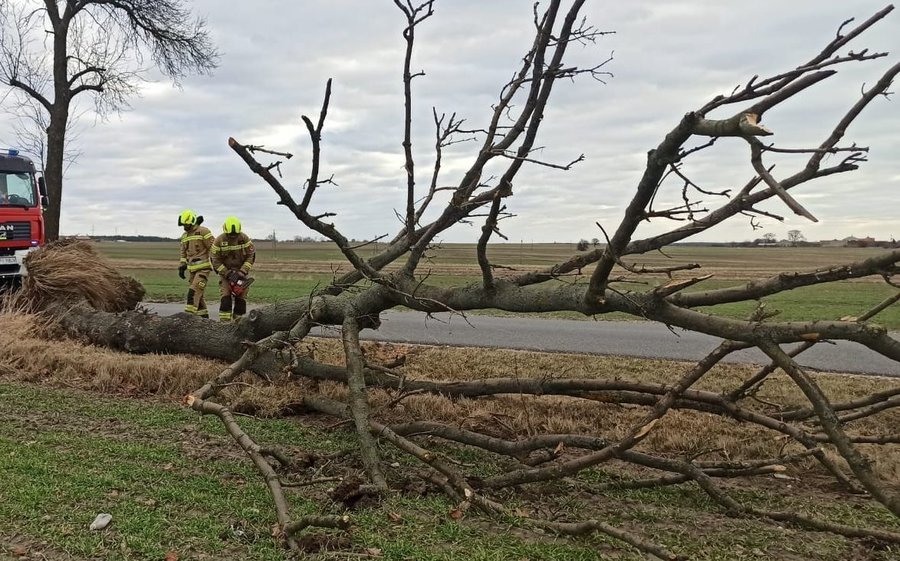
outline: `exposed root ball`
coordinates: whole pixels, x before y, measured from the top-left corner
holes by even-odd
[[[134,309],[142,299],[145,293],[144,287],[135,279],[120,274],[96,251],[91,243],[78,240],[58,240],[29,254],[25,259],[28,275],[24,280],[20,297],[32,310],[39,310],[51,303],[85,300],[96,309],[109,312],[118,312]]]

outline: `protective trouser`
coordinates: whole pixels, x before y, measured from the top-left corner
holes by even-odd
[[[208,312],[205,299],[205,290],[211,269],[207,268],[191,272],[189,281],[190,287],[187,294],[185,311],[203,317],[208,317]]]
[[[226,322],[238,319],[246,313],[247,302],[246,297],[247,292],[245,289],[244,296],[240,297],[232,294],[230,282],[224,276],[220,276],[219,282],[220,294],[219,321]]]

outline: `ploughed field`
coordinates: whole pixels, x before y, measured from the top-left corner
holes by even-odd
[[[773,248],[756,248],[697,246],[674,246],[666,249],[664,254],[658,252],[623,258],[627,263],[657,267],[679,263],[697,262],[703,266],[695,274],[713,274],[722,279],[746,279],[764,277],[786,271],[802,271],[867,259],[885,250],[876,248],[827,248],[821,247]],[[278,272],[306,272],[331,274],[333,270],[347,270],[349,266],[332,243],[255,241],[260,270]],[[492,263],[524,270],[549,267],[581,253],[571,243],[493,244],[488,248]],[[97,247],[103,255],[127,267],[168,269],[177,268],[178,242],[98,242]],[[437,274],[453,276],[479,276],[474,244],[445,244],[433,251],[427,269]],[[373,254],[384,249],[384,244],[372,244],[369,253]],[[364,257],[368,251],[364,248],[359,251]],[[680,276],[688,276],[693,272],[681,272]]]

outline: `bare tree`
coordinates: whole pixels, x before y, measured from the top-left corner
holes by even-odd
[[[787,232],[787,238],[791,245],[795,246],[802,242],[806,241],[805,237],[801,231],[797,229],[792,229]]]
[[[72,117],[78,96],[89,94],[98,115],[127,108],[129,98],[138,90],[146,57],[165,74],[176,81],[188,74],[208,72],[216,66],[217,55],[202,20],[193,18],[181,0],[0,0],[0,82],[13,89],[15,96],[20,135],[27,148],[42,158],[51,206],[45,216],[47,239],[58,238],[65,160],[74,156],[67,148]]]
[[[348,400],[341,403],[318,392],[312,384],[304,386],[303,406],[350,422],[358,435],[361,458],[375,494],[390,485],[376,440],[420,460],[427,480],[458,501],[461,509],[473,507],[491,515],[508,513],[500,489],[579,476],[584,470],[614,461],[657,471],[658,477],[640,482],[650,486],[694,482],[728,514],[756,517],[849,536],[900,543],[900,535],[887,529],[851,527],[792,512],[769,510],[740,503],[714,479],[751,474],[810,456],[842,487],[866,492],[895,516],[900,516],[900,495],[877,477],[858,444],[895,446],[900,440],[895,426],[876,436],[853,435],[849,421],[879,414],[899,404],[896,391],[879,393],[846,403],[833,403],[793,357],[822,341],[851,340],[900,363],[900,343],[870,319],[900,299],[900,292],[849,319],[826,318],[813,322],[781,321],[761,307],[740,321],[698,308],[758,299],[801,287],[879,275],[890,283],[900,264],[900,250],[887,250],[868,259],[810,272],[793,272],[725,288],[685,292],[712,276],[691,273],[702,265],[682,262],[656,268],[637,263],[637,257],[699,234],[729,219],[774,215],[758,205],[778,199],[793,213],[815,219],[790,193],[824,177],[858,170],[869,149],[842,142],[847,128],[871,102],[885,96],[900,67],[896,63],[861,92],[824,138],[806,148],[783,148],[759,139],[774,132],[762,125],[763,115],[834,75],[835,67],[880,59],[885,53],[845,50],[845,46],[893,10],[889,6],[854,27],[845,21],[831,42],[803,65],[764,77],[755,76],[728,94],[718,96],[684,115],[650,152],[619,225],[609,229],[598,223],[607,243],[547,268],[521,271],[491,259],[490,239],[501,234],[500,226],[518,173],[527,164],[565,169],[575,164],[541,161],[534,143],[552,91],[562,79],[604,76],[603,63],[584,69],[565,64],[569,45],[595,41],[603,34],[581,18],[583,0],[551,1],[544,12],[534,11],[534,41],[478,129],[463,129],[457,117],[435,113],[437,163],[419,183],[410,132],[414,73],[411,66],[415,29],[433,14],[433,4],[395,0],[406,19],[403,104],[406,109],[403,148],[408,178],[400,230],[374,254],[365,254],[328,220],[337,210],[313,208],[322,180],[320,153],[333,84],[328,81],[318,118],[303,117],[312,145],[309,177],[299,201],[272,171],[277,164],[259,161],[280,154],[229,138],[229,145],[299,221],[335,244],[351,268],[308,297],[255,310],[238,326],[198,326],[193,317],[160,318],[135,312],[114,316],[66,304],[56,310],[61,326],[95,342],[131,352],[185,352],[231,360],[232,364],[184,400],[198,412],[216,415],[262,473],[274,499],[280,531],[291,546],[298,531],[313,524],[342,528],[347,519],[327,517],[292,519],[276,468],[281,458],[242,430],[221,393],[240,374],[289,371],[292,381],[328,380],[346,384]],[[588,316],[617,312],[715,336],[722,344],[670,385],[595,378],[523,378],[512,371],[472,382],[443,382],[415,379],[396,364],[383,364],[365,356],[358,337],[362,330],[379,328],[381,313],[399,304],[426,314],[495,308],[512,312],[574,311]],[[368,404],[372,390],[390,391],[397,401],[417,392],[450,398],[477,399],[499,395],[562,396],[587,404],[618,403],[646,408],[640,419],[613,440],[590,434],[544,434],[537,431],[512,439],[417,418],[389,426]],[[709,462],[651,454],[635,449],[671,410],[698,411],[715,418],[749,424],[794,444],[796,453],[744,462]],[[458,222],[481,219],[475,258],[482,274],[478,283],[447,287],[430,284],[426,263],[436,237]],[[734,191],[706,191],[682,166],[696,152],[711,149],[717,141],[747,144],[747,182]],[[693,387],[730,353],[752,347],[760,348],[772,361],[737,387],[721,394]],[[421,434],[510,458],[514,467],[493,477],[476,478],[427,448]],[[522,524],[568,534],[603,532],[663,559],[682,558],[632,533],[597,520],[572,521],[528,519]],[[783,369],[808,401],[808,408],[754,407],[748,400],[777,368]],[[315,324],[340,326],[346,365],[332,367],[296,350]],[[441,151],[460,137],[477,137],[468,168],[457,178],[440,180]],[[796,170],[775,174],[764,158],[774,152],[792,153],[801,160]],[[635,235],[640,223],[650,218],[674,220],[671,230],[644,239]],[[679,195],[684,204],[659,209],[662,191]],[[699,196],[719,197],[708,211],[698,201]],[[436,205],[434,219],[423,221],[426,208]],[[504,164],[497,174],[486,173],[487,164]],[[824,156],[841,156],[825,167]],[[803,343],[788,353],[785,344]],[[633,282],[646,275],[655,282]]]

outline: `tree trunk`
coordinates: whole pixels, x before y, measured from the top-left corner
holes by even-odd
[[[52,13],[51,20],[53,27],[53,72],[54,98],[49,110],[50,121],[47,131],[47,159],[44,174],[48,192],[49,206],[45,215],[45,233],[47,241],[53,241],[59,239],[66,129],[68,124],[71,97],[72,93],[69,84],[67,41],[70,21],[66,16],[61,18]]]
[[[98,311],[86,304],[73,306],[69,303],[54,304],[48,311],[57,319],[61,328],[71,335],[84,338],[95,344],[132,353],[184,353],[229,361],[238,359],[245,350],[244,343],[252,343],[276,332],[289,330],[307,311],[309,301],[304,299],[279,303],[253,310],[238,323],[220,323],[181,313],[173,316],[163,317],[138,311],[111,313]],[[344,322],[343,298],[322,299],[321,315],[317,314],[318,322],[327,325],[340,325]],[[378,319],[364,315],[360,320],[360,328],[378,328]]]
[[[60,232],[60,220],[65,142],[65,134],[67,123],[67,108],[63,109],[54,106],[47,131],[47,158],[44,173],[49,201],[49,208],[44,212],[45,228],[46,241],[52,241],[58,239]]]

